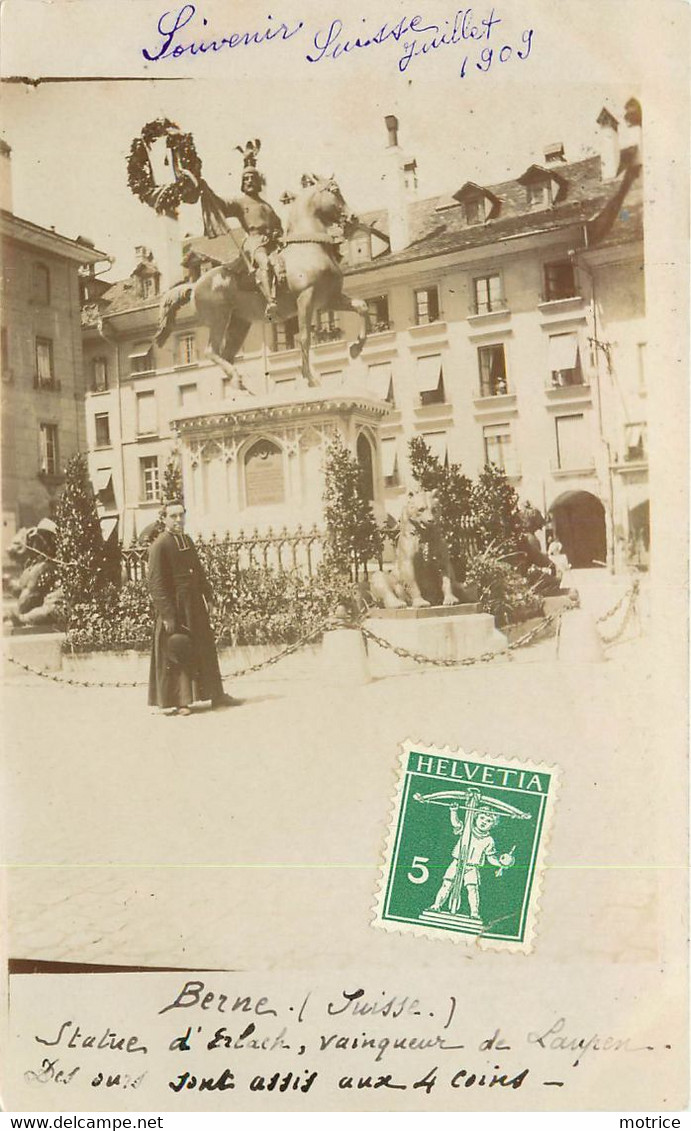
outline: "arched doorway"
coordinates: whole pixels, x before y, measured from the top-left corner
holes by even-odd
[[[373,455],[372,446],[368,439],[364,433],[360,433],[357,441],[356,450],[357,458],[361,472],[361,487],[365,498],[370,502],[374,502],[374,486]]]
[[[604,506],[597,497],[586,491],[569,491],[558,497],[551,506],[549,512],[555,538],[562,543],[563,551],[568,558],[573,568],[585,568],[607,564],[607,544]]]

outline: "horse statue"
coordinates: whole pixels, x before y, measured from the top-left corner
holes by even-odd
[[[285,321],[297,314],[303,377],[309,386],[317,386],[319,381],[310,368],[311,325],[315,312],[324,310],[356,312],[360,319],[359,337],[350,345],[350,357],[359,356],[367,336],[367,303],[363,300],[348,297],[343,290],[343,276],[339,261],[339,242],[331,230],[338,224],[346,237],[358,221],[348,210],[338,185],[333,177],[326,179],[312,174],[302,177],[302,192],[284,198],[289,204],[282,255],[285,278],[276,295],[277,313],[275,321]],[[155,343],[163,344],[172,330],[177,310],[193,296],[199,318],[210,329],[207,355],[231,378],[231,389],[248,393],[234,361],[244,342],[252,323],[264,320],[265,301],[241,255],[232,263],[215,266],[203,273],[194,284],[179,284],[162,298],[160,321]]]

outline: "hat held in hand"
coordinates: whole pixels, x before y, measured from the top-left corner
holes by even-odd
[[[190,636],[184,632],[175,632],[168,637],[167,642],[167,652],[168,660],[172,663],[182,666],[186,664],[190,661],[192,652]]]

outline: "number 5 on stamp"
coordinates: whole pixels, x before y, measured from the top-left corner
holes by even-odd
[[[427,935],[476,940],[479,945],[518,951],[532,950],[546,846],[548,842],[557,787],[557,767],[501,758],[493,759],[407,743],[404,748],[378,897],[374,924],[385,929]]]

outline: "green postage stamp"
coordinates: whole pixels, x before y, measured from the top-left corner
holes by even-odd
[[[558,767],[504,758],[490,759],[484,756],[405,743],[377,899],[375,925],[385,929],[460,940],[472,940],[487,947],[526,952],[532,949],[544,864],[558,782]]]

